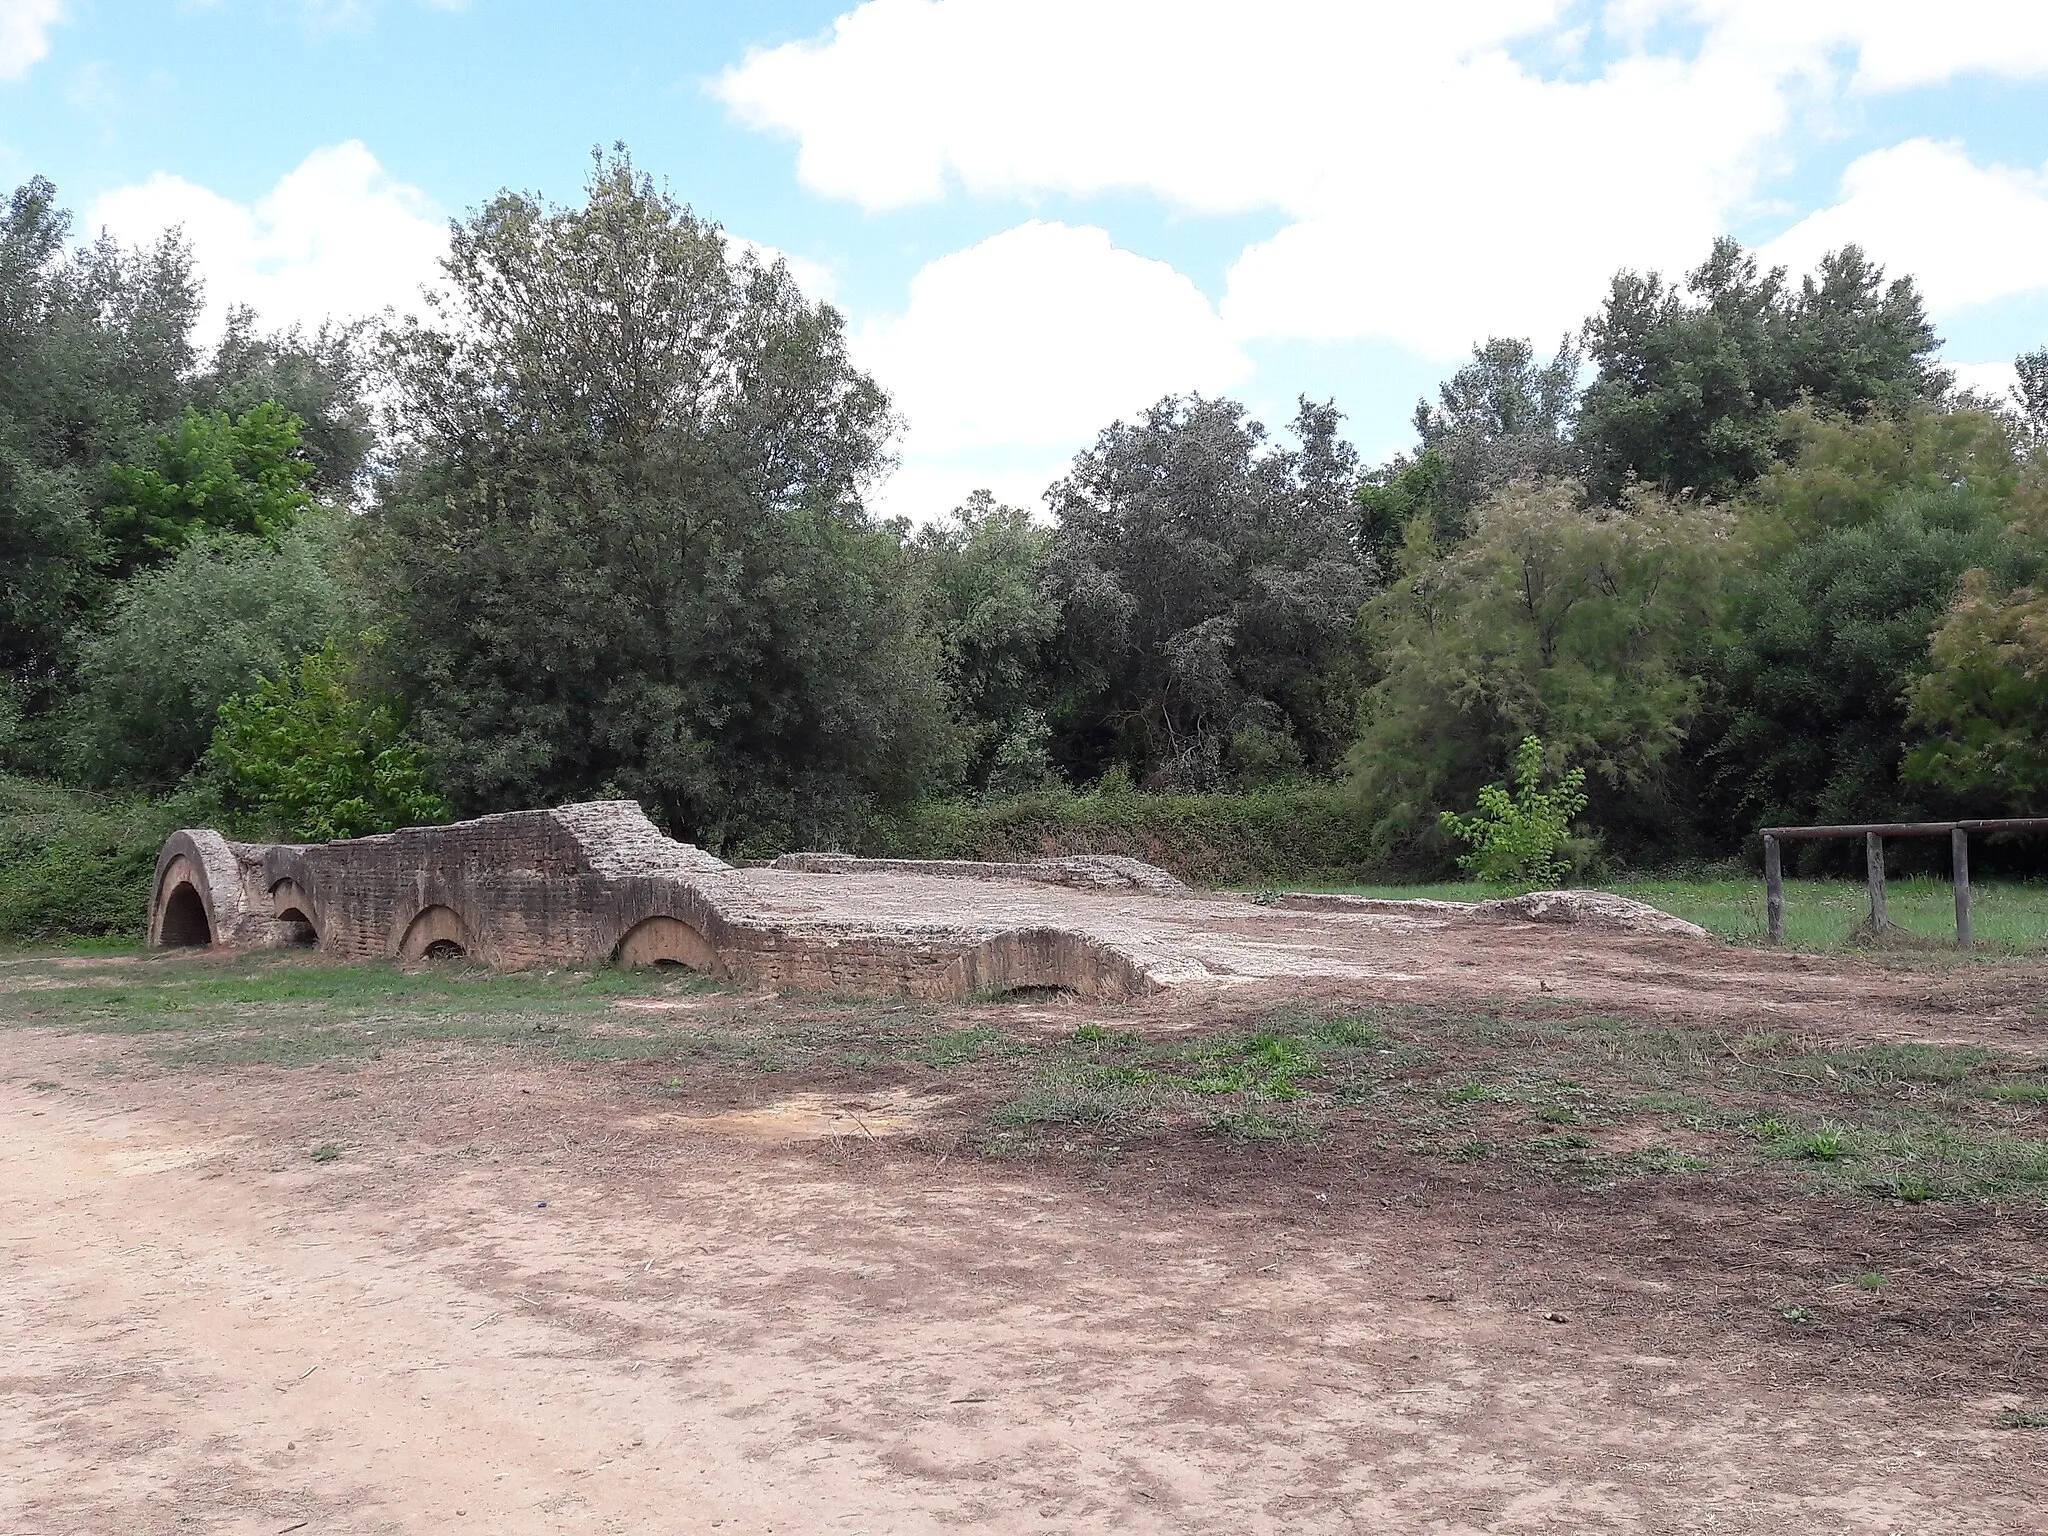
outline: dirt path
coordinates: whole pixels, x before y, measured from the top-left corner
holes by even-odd
[[[1105,1189],[1021,1167],[1013,1173],[868,1129],[860,1100],[841,1105],[856,1130],[811,1113],[743,1103],[725,1120],[662,1110],[622,1074],[593,1066],[511,1071],[413,1054],[359,1070],[149,1074],[119,1043],[20,1029],[0,1034],[0,1464],[0,1528],[13,1532],[713,1531],[2036,1532],[2047,1487],[2038,1435],[1993,1428],[2010,1385],[1923,1394],[1911,1380],[1829,1379],[1825,1359],[1785,1356],[1741,1322],[1686,1303],[1654,1269],[1605,1275],[1598,1299],[1571,1267],[1409,1191],[1302,1184],[1255,1205],[1180,1200],[1157,1184]]]

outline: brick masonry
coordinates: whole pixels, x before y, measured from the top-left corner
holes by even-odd
[[[1332,898],[1308,910],[1189,889],[1168,873],[1129,859],[1079,857],[1010,865],[858,859],[828,854],[792,855],[766,867],[739,868],[661,834],[634,802],[612,801],[514,813],[319,845],[241,844],[204,829],[174,832],[159,857],[148,928],[152,946],[208,945],[232,951],[301,944],[338,958],[417,962],[457,954],[496,968],[668,963],[754,986],[797,986],[947,1000],[1042,986],[1111,999],[1173,985],[1381,975],[1404,935],[1493,918],[1614,923],[1616,914],[1572,905],[1572,892],[1538,911],[1490,914],[1449,904],[1351,903]]]

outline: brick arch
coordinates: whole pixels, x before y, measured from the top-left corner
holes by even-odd
[[[157,942],[160,946],[170,948],[211,947],[214,941],[213,925],[197,888],[190,879],[178,879],[168,890],[162,902],[159,916]]]
[[[1131,957],[1090,937],[1057,928],[1043,927],[1005,931],[952,960],[945,973],[943,995],[954,999],[1035,988],[1054,988],[1092,999],[1109,1000],[1126,998],[1152,989],[1142,969]]]
[[[700,927],[683,919],[664,915],[645,918],[628,929],[613,950],[614,963],[625,967],[670,966],[716,975],[723,971],[717,950]]]
[[[475,942],[470,927],[453,907],[436,904],[423,908],[408,923],[398,945],[398,957],[403,961],[414,962],[424,959],[467,957],[474,956]]]

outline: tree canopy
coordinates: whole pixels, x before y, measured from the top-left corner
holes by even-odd
[[[453,232],[445,301],[390,336],[386,358],[397,394],[390,470],[377,503],[393,666],[444,787],[463,810],[500,809],[616,790],[640,798],[671,831],[717,846],[832,836],[873,805],[899,803],[954,776],[961,750],[933,639],[914,607],[899,539],[865,511],[863,490],[886,465],[893,422],[884,392],[849,362],[837,311],[807,302],[783,264],[763,265],[618,157],[597,163],[581,206],[553,207],[507,192]]]
[[[1353,619],[1368,590],[1367,568],[1352,537],[1355,454],[1338,436],[1336,410],[1303,401],[1292,428],[1298,446],[1276,446],[1235,401],[1164,399],[1137,420],[1108,427],[1047,495],[1058,522],[1046,578],[1064,613],[1053,714],[1063,767],[1089,777],[1118,762],[1142,782],[1185,788],[1214,787],[1238,778],[1332,767],[1349,737]]]

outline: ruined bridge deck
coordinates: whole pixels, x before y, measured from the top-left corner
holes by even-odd
[[[1558,917],[1539,897],[1475,907],[1295,897],[1279,905],[1192,891],[1165,873],[1132,860],[1082,857],[1015,865],[856,860],[834,855],[793,855],[770,867],[737,868],[659,833],[632,802],[598,802],[319,845],[241,845],[204,829],[173,833],[159,859],[148,928],[151,945],[207,944],[235,950],[304,943],[336,957],[417,959],[458,954],[492,966],[674,964],[748,984],[904,994],[937,1000],[1032,987],[1057,987],[1089,997],[1123,997],[1175,985],[1285,979],[1362,979],[1387,973],[1406,937],[1493,917]],[[1653,932],[1699,931],[1629,902],[1629,921]]]

